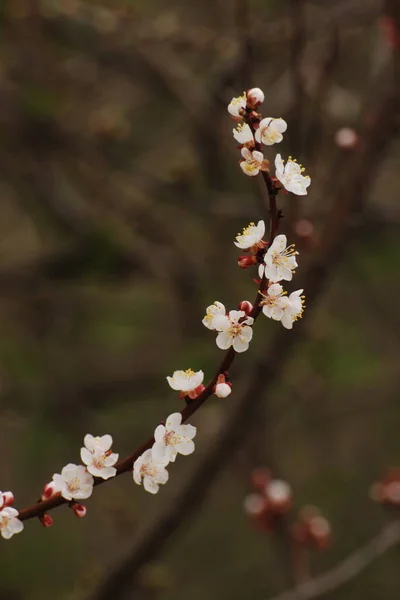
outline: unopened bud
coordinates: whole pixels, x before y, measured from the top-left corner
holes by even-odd
[[[272,510],[282,513],[286,512],[290,509],[291,505],[292,495],[292,490],[290,486],[286,481],[280,480],[273,480],[269,481],[265,487],[265,494],[270,504]]]
[[[57,491],[54,482],[50,482],[50,483],[45,484],[42,495],[41,500],[42,498],[42,501],[46,500],[53,496]]]
[[[10,506],[13,504],[14,500],[14,496],[12,492],[10,491],[6,492],[4,492],[3,495],[2,502],[3,500],[2,508],[5,507]]]
[[[356,147],[359,141],[359,137],[355,130],[351,128],[345,127],[336,131],[334,138],[336,143],[340,148],[347,149],[352,149]]]
[[[251,474],[251,481],[254,487],[263,492],[268,482],[270,481],[271,475],[269,470],[263,467],[258,467],[253,470]]]
[[[241,301],[238,306],[238,308],[240,311],[244,311],[248,316],[250,315],[253,309],[253,305],[248,301]]]
[[[238,266],[243,269],[249,268],[257,263],[257,259],[256,256],[252,255],[242,255],[238,257]]]
[[[263,92],[260,88],[251,88],[247,93],[247,105],[252,108],[255,108],[260,104],[264,102],[265,96]]]
[[[264,496],[260,494],[250,494],[245,497],[244,504],[244,509],[247,514],[252,517],[256,517],[261,515],[265,511],[267,507],[267,502]]]
[[[83,504],[77,503],[73,503],[71,506],[72,509],[74,513],[78,518],[82,518],[86,516],[87,510],[87,509]]]
[[[219,398],[225,398],[230,395],[232,391],[231,386],[231,385],[232,384],[224,382],[226,383],[218,383],[215,387],[214,394]]]
[[[43,527],[47,528],[53,526],[54,522],[54,520],[50,515],[46,514],[45,514],[40,517],[39,518],[40,521],[43,526]]]

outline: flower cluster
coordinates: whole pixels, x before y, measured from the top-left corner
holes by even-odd
[[[168,482],[169,474],[166,468],[170,462],[174,462],[176,458],[177,454],[188,455],[194,452],[195,446],[193,440],[196,434],[196,426],[182,424],[182,417],[181,413],[173,413],[167,419],[165,425],[160,424],[155,430],[154,435],[154,443],[151,449],[146,450],[134,463],[133,468],[133,480],[140,486],[143,482],[144,489],[150,493],[154,494],[159,491],[159,486]]]
[[[252,471],[251,480],[254,492],[246,496],[244,502],[244,510],[258,530],[269,533],[275,530],[279,522],[283,519],[289,523],[291,519],[292,512],[293,494],[291,487],[285,480],[273,479],[269,470],[262,467]],[[322,550],[329,545],[331,538],[331,528],[328,520],[322,516],[320,510],[313,506],[304,506],[298,513],[289,530],[292,541],[299,546],[308,547],[315,547]]]
[[[228,106],[228,111],[234,121],[240,122],[233,130],[233,136],[240,146],[242,159],[239,164],[243,172],[249,176],[256,176],[261,171],[268,171],[269,162],[262,153],[262,146],[271,146],[281,142],[287,129],[287,123],[281,118],[267,117],[263,119],[257,108],[264,100],[264,93],[258,88],[252,88],[238,97],[232,99]],[[289,156],[285,166],[280,154],[277,154],[275,160],[275,173],[276,189],[281,187],[297,195],[306,195],[311,181],[310,177],[303,174],[305,169]]]
[[[244,502],[244,509],[246,513],[253,521],[257,527],[263,530],[269,531],[273,530],[278,520],[290,511],[292,504],[292,490],[290,486],[286,481],[272,478],[270,473],[267,469],[261,468],[253,470],[252,477],[252,484],[256,491],[246,496]]]
[[[12,506],[14,499],[13,493],[9,491],[7,492],[0,492],[0,534],[5,539],[10,539],[13,535],[21,532],[24,528],[23,522],[18,518],[19,512],[14,508]]]

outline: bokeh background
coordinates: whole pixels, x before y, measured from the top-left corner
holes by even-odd
[[[279,151],[298,157],[313,179],[308,197],[285,196],[279,202],[285,213],[281,228],[299,247],[301,263],[293,289],[302,287],[308,276],[307,265],[323,260],[313,275],[309,310],[292,333],[260,317],[251,349],[231,369],[235,392],[227,400],[210,399],[191,421],[198,427],[196,454],[173,465],[169,484],[152,498],[126,475],[100,487],[88,502],[88,516],[79,522],[65,506],[53,512],[55,526],[45,530],[38,521],[28,521],[23,534],[1,544],[0,597],[6,600],[97,600],[105,578],[125,559],[133,545],[140,546],[175,505],[183,515],[166,528],[125,591],[107,594],[110,599],[266,600],[294,584],[289,559],[278,536],[257,532],[242,510],[252,468],[264,464],[294,489],[294,510],[305,504],[317,505],[332,524],[333,540],[327,551],[311,553],[311,575],[324,572],[370,538],[390,517],[368,498],[369,486],[391,465],[400,464],[399,331],[400,204],[395,83],[398,72],[399,4],[374,0],[203,0],[197,3],[180,0],[11,0],[1,2],[0,221],[0,489],[15,491],[17,508],[33,504],[45,483],[68,462],[78,462],[83,435],[111,433],[121,457],[133,451],[166,415],[182,406],[164,379],[176,369],[203,369],[209,378],[222,358],[212,334],[200,324],[206,306],[217,299],[232,308],[255,295],[254,273],[237,269],[233,237],[247,222],[269,217],[258,183],[242,175],[226,109],[228,100],[253,84],[265,91],[264,116],[283,116],[290,126]],[[399,549],[394,548],[347,585],[325,596],[333,599],[399,599]],[[234,409],[245,400],[247,415],[229,443],[216,447]],[[202,467],[184,506],[178,506],[177,497]],[[350,147],[344,147],[342,127],[353,129]],[[329,237],[329,257],[319,251]],[[273,161],[276,146],[265,154]]]

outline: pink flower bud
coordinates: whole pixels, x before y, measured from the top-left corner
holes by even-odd
[[[252,108],[255,108],[260,104],[264,102],[265,96],[261,89],[259,88],[251,88],[247,93],[247,105]]]
[[[222,382],[224,383],[219,383],[215,386],[214,391],[215,395],[219,398],[225,398],[230,395],[232,390],[231,387],[232,387],[230,383]]]
[[[14,496],[12,492],[10,491],[3,493],[3,504],[1,508],[5,507],[10,506],[13,504],[14,500]]]
[[[41,496],[42,501],[46,500],[52,497],[57,491],[54,482],[49,482],[51,483],[46,483],[43,490],[42,497]]]
[[[72,509],[74,513],[78,518],[82,518],[86,516],[87,510],[87,508],[83,505],[79,503],[73,503],[71,506]]]
[[[238,309],[245,312],[248,317],[251,313],[253,309],[253,305],[248,301],[241,301],[238,306]]]
[[[238,266],[243,269],[249,268],[257,263],[257,258],[253,255],[242,255],[238,257]]]
[[[269,470],[263,467],[258,467],[253,470],[251,476],[251,481],[254,487],[259,490],[263,492],[267,484],[271,479],[271,474]]]
[[[39,518],[42,525],[46,528],[53,526],[54,522],[54,520],[50,515],[46,514],[44,514]]]

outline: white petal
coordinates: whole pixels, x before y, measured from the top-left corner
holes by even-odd
[[[160,484],[166,484],[169,478],[169,474],[168,471],[164,468],[162,468],[158,470],[155,476],[155,480]]]
[[[84,444],[89,451],[93,451],[95,447],[95,438],[93,435],[89,434],[86,434],[84,438]]]
[[[153,444],[152,449],[152,454],[155,460],[162,462],[166,457],[167,447],[165,443],[159,443],[157,442]]]
[[[106,467],[110,467],[114,465],[118,460],[119,456],[119,454],[115,453],[111,453],[111,454],[107,456],[104,462],[104,466]]]
[[[279,265],[277,269],[280,281],[282,279],[287,281],[291,281],[293,277],[293,275],[292,270],[281,265]]]
[[[248,342],[252,339],[253,335],[253,330],[251,327],[245,326],[244,328],[243,326],[241,333],[239,337],[247,341]]]
[[[292,329],[293,327],[293,320],[291,315],[286,311],[285,312],[281,320],[282,325],[286,328],[288,329]]]
[[[161,424],[157,426],[154,432],[154,436],[155,442],[160,443],[163,441],[166,431],[166,427],[165,427]]]
[[[171,377],[167,376],[166,378],[167,378],[168,383],[172,389],[178,391],[180,390],[180,386],[179,385],[174,378],[175,377]]]
[[[14,518],[18,516],[19,514],[18,510],[12,507],[6,507],[0,512],[0,516],[5,516],[8,518]]]
[[[19,533],[24,529],[24,525],[23,522],[18,519],[14,518],[12,522],[12,526],[13,534],[15,534]]]
[[[237,336],[234,340],[233,345],[234,350],[238,353],[244,352],[248,349],[249,345],[248,341]]]
[[[217,315],[214,317],[213,324],[214,328],[219,331],[223,331],[229,328],[230,326],[230,322],[229,318],[225,315]]]
[[[280,154],[277,154],[275,158],[275,163],[276,175],[279,180],[282,175],[283,175],[284,171],[284,164]]]
[[[265,268],[263,264],[260,264],[258,268],[258,274],[260,279],[262,279],[264,275],[264,272]]]
[[[284,133],[287,129],[287,123],[281,118],[276,118],[278,119],[274,119],[272,125],[275,130],[281,133]]]
[[[148,492],[154,494],[156,494],[159,490],[159,486],[156,482],[153,477],[145,476],[143,480],[144,489]]]
[[[252,154],[254,160],[255,160],[261,163],[264,159],[264,157],[262,153],[258,151],[254,150]]]
[[[272,296],[276,296],[280,295],[283,291],[283,287],[278,283],[273,283],[275,284],[270,285],[268,289],[268,295]]]
[[[232,310],[229,313],[229,318],[231,322],[236,323],[242,318],[245,317],[246,313],[244,311]]]
[[[111,449],[113,441],[111,435],[107,434],[100,437],[97,443],[97,446],[104,452],[106,452]]]
[[[182,416],[181,413],[177,412],[170,415],[169,416],[166,421],[166,429],[169,431],[174,430],[181,425],[182,420]]]
[[[216,343],[219,348],[224,350],[229,348],[232,344],[233,339],[231,335],[227,332],[224,331],[219,333],[216,339]]]
[[[276,252],[281,253],[284,251],[287,245],[287,239],[286,235],[282,234],[280,234],[275,237],[273,242],[269,249],[268,248],[267,254],[271,254],[276,251]]]
[[[196,435],[196,431],[197,431],[196,427],[189,424],[184,424],[179,427],[176,431],[177,435],[188,438],[189,439],[193,439]]]
[[[274,320],[278,320],[278,321],[282,319],[284,313],[283,309],[277,306],[273,307],[272,306],[272,311],[271,315]]]
[[[191,440],[186,440],[188,441],[183,441],[176,444],[175,447],[177,451],[181,454],[185,456],[190,454],[194,452],[195,446],[193,441]]]
[[[93,454],[86,448],[81,448],[81,452],[80,453],[82,462],[87,465],[91,464],[93,459]]]

